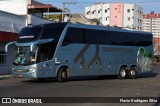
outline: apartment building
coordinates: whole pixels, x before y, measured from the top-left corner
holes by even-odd
[[[154,54],[156,55],[160,55],[160,13],[154,13],[154,11],[151,12],[147,14],[144,14],[143,17],[143,31],[150,32],[153,34],[154,38]]]
[[[160,36],[160,13],[158,14],[159,13],[154,13],[152,10],[152,12],[148,14],[144,14],[143,17],[143,31],[152,32],[154,36]]]
[[[108,26],[116,26],[125,28],[130,29],[142,30],[143,11],[143,8],[135,4],[123,3],[109,3],[107,4],[103,3],[96,3],[91,6],[85,7],[85,16],[90,19],[99,19],[99,21],[103,24],[101,25]]]

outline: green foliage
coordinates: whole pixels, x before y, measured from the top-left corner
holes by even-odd
[[[49,20],[56,20],[61,21],[62,19],[62,14],[51,14],[47,15],[47,14],[42,17]]]

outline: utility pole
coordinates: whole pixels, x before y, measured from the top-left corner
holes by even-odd
[[[153,26],[152,28],[153,21],[152,23],[154,15],[154,11],[151,11],[150,14],[150,31],[152,34],[152,30]]]
[[[151,16],[150,23],[150,31],[152,34],[152,18]]]
[[[62,5],[62,22],[65,22],[63,21],[64,17],[65,7],[65,4],[76,4],[76,2],[63,2]]]

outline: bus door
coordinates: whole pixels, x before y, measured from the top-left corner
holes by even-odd
[[[42,77],[46,77],[47,76],[48,77],[52,75],[50,72],[52,71],[48,71],[51,69],[49,69],[50,65],[48,61],[50,57],[50,56],[49,52],[50,54],[49,48],[39,48],[37,56],[37,62],[40,62],[40,67],[41,67],[39,71],[41,72],[38,72],[41,78]]]

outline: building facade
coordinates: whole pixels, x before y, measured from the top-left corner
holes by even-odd
[[[56,7],[51,5],[52,4],[45,4],[38,2],[35,0],[0,0],[0,10],[10,13],[16,14],[19,15],[29,15],[27,14],[33,15],[39,17],[43,18],[41,17],[43,17],[43,13],[49,12],[47,13],[54,12],[61,12],[62,10]]]
[[[143,31],[152,32],[154,36],[160,36],[160,14],[152,12],[148,14],[144,14],[143,17]]]
[[[15,14],[17,15],[26,17],[26,27],[29,24],[35,25],[36,24],[50,23],[51,21],[43,19],[43,14],[45,13],[58,12],[62,12],[62,10],[56,7],[51,5],[52,4],[45,4],[38,2],[34,0],[1,0],[0,3],[0,10],[8,13]]]
[[[8,42],[15,41],[17,37],[18,33],[8,32],[0,31],[0,75],[3,74],[11,74],[12,64],[12,63],[14,59],[14,55],[15,57],[14,52],[15,54],[14,50],[15,52],[14,47],[15,49],[14,45],[9,46],[8,50],[9,48],[9,50],[6,54],[5,50],[5,46]]]
[[[160,55],[160,36],[155,36],[153,37],[154,39],[154,55]]]
[[[23,16],[21,16],[10,13],[2,11],[0,11],[0,20],[1,18],[0,23],[0,74],[10,74],[11,72],[12,64],[14,57],[14,47],[15,49],[14,45],[9,46],[9,50],[6,54],[5,49],[5,45],[10,42],[15,41],[17,39],[18,33],[22,28],[26,26],[26,18]]]
[[[99,19],[102,24],[102,25],[107,26],[116,26],[125,28],[132,29],[142,30],[143,11],[143,8],[135,4],[121,3],[111,3],[107,4],[101,3],[96,3],[92,5],[94,6],[85,7],[85,16],[90,19]]]
[[[154,54],[156,55],[160,55],[160,14],[156,13],[154,13],[153,11],[148,14],[144,14],[143,17],[143,31],[150,32],[153,34],[154,40]]]

